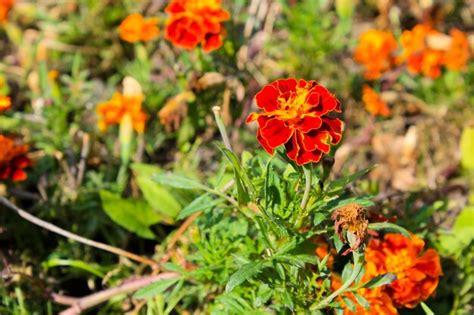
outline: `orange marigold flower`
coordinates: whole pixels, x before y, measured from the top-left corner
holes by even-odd
[[[440,35],[440,33],[435,30],[428,24],[419,24],[409,31],[404,31],[401,36],[401,43],[403,50],[399,58],[399,62],[406,62],[408,70],[412,73],[417,74],[421,73],[426,76],[435,79],[441,75],[441,66],[443,65],[444,57],[444,51],[429,48],[426,43],[427,37],[430,35]]]
[[[377,287],[379,288],[369,289],[363,288],[357,289],[357,293],[366,299],[369,305],[369,309],[366,309],[358,303],[353,293],[345,293],[344,296],[350,299],[356,307],[355,312],[349,310],[343,301],[341,297],[337,298],[343,307],[344,315],[372,315],[376,314],[385,315],[396,315],[399,313],[395,307],[389,294],[383,290],[383,287]],[[331,278],[331,289],[336,290],[342,285],[341,280],[339,276],[333,274]]]
[[[166,27],[165,37],[175,45],[187,49],[192,49],[201,44],[205,52],[210,52],[222,46],[223,38],[225,31],[221,24],[230,18],[229,12],[221,8],[221,0],[172,0],[166,8],[166,12],[170,14]]]
[[[11,106],[11,101],[10,97],[6,96],[0,96],[0,112],[2,112],[8,110]]]
[[[396,274],[397,279],[386,287],[387,292],[392,298],[394,305],[398,307],[402,307],[413,308],[430,297],[434,292],[438,284],[439,278],[442,273],[439,256],[434,249],[429,249],[422,253],[424,246],[424,241],[415,236],[408,238],[400,234],[386,234],[384,240],[372,239],[369,243],[365,252],[366,268],[366,273],[373,276],[384,274],[388,272]]]
[[[13,181],[22,181],[26,179],[27,175],[23,168],[31,166],[31,161],[26,155],[28,148],[26,145],[16,145],[13,139],[0,135],[0,180],[5,180],[10,179]]]
[[[365,67],[364,77],[369,80],[372,80],[380,78],[383,72],[388,70],[394,62],[394,58],[393,54],[397,47],[397,43],[392,33],[385,31],[371,29],[361,34],[358,45],[354,53],[354,59]]]
[[[371,88],[367,85],[363,85],[362,99],[366,109],[369,113],[375,116],[379,116],[388,117],[391,113],[390,109],[386,103],[382,99],[378,93],[377,93]]]
[[[111,99],[98,105],[96,111],[99,117],[99,129],[106,130],[110,125],[119,124],[126,115],[128,115],[132,118],[133,128],[139,133],[143,133],[145,128],[145,123],[147,119],[147,115],[142,110],[142,103],[143,97],[138,95],[136,96],[125,96],[118,92],[116,92]]]
[[[0,0],[0,23],[2,23],[6,21],[9,13],[15,2],[15,0]]]
[[[327,263],[327,267],[331,270],[333,266],[336,253],[333,247],[331,249],[328,243],[325,239],[324,237],[320,236],[313,240],[313,242],[316,246],[315,250],[315,254],[318,258],[322,260],[327,256],[328,256]]]
[[[152,18],[146,19],[140,14],[136,13],[128,16],[123,20],[119,27],[120,38],[128,42],[133,43],[141,41],[149,41],[159,36],[159,30],[157,26],[158,18]]]
[[[257,140],[269,154],[273,154],[275,148],[285,144],[288,157],[299,165],[303,165],[312,162],[319,162],[323,154],[329,153],[331,146],[340,143],[342,136],[343,122],[336,118],[329,117],[330,113],[341,112],[340,102],[327,89],[313,81],[289,79],[280,79],[266,86],[256,95],[256,104],[264,113],[251,113],[247,119],[247,123],[257,120],[258,124]]]
[[[460,70],[464,68],[468,61],[470,57],[470,53],[469,42],[466,34],[458,29],[453,29],[450,31],[451,39],[451,43],[450,47],[444,56],[444,63],[447,68],[451,70]]]

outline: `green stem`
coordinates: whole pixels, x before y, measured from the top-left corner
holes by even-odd
[[[218,106],[214,106],[212,109],[214,114],[215,120],[225,146],[228,150],[232,151],[232,147],[231,147],[229,138],[228,137],[224,123],[221,117],[220,112],[221,108]]]
[[[362,260],[363,262],[363,255],[358,251],[354,251],[353,254],[354,263],[354,267],[350,276],[347,280],[342,286],[327,297],[315,305],[311,306],[310,310],[315,310],[322,309],[326,307],[338,296],[342,294],[348,290],[348,289],[358,277],[362,269],[363,265]]]
[[[301,208],[303,211],[306,207],[309,197],[311,187],[312,177],[312,173],[310,167],[303,167],[304,174],[305,178],[305,188],[302,201],[301,202]]]

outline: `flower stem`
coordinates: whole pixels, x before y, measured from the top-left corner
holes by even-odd
[[[225,146],[228,150],[232,151],[232,148],[230,144],[230,141],[227,134],[226,129],[221,116],[220,114],[221,108],[218,106],[214,106],[212,109],[214,114],[215,120]]]
[[[354,267],[350,276],[347,280],[342,286],[327,297],[317,304],[310,307],[310,310],[315,310],[322,309],[326,307],[338,296],[342,294],[348,290],[348,289],[357,278],[362,270],[363,265],[362,260],[363,262],[363,255],[358,251],[354,251],[353,254],[354,263]]]
[[[310,167],[303,167],[303,170],[305,178],[305,188],[302,201],[301,202],[301,208],[303,211],[306,207],[309,197],[309,195],[311,187],[312,177],[312,173]]]

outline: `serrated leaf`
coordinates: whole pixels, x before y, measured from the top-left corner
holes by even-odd
[[[149,206],[145,201],[141,200],[124,199],[117,195],[108,191],[103,190],[99,192],[102,203],[102,208],[113,221],[126,229],[144,238],[153,239],[156,237],[148,227],[161,221],[162,217],[149,207]]]
[[[163,279],[155,282],[137,291],[133,296],[134,298],[139,299],[147,299],[155,296],[162,293],[177,282],[180,278],[175,278],[171,279]]]
[[[368,225],[368,229],[373,230],[387,230],[391,232],[399,233],[406,237],[411,238],[411,236],[409,232],[404,228],[395,224],[387,222],[381,222],[379,223],[371,223]]]
[[[364,284],[362,287],[371,289],[390,284],[391,283],[396,280],[396,275],[392,273],[387,273],[385,274],[376,276]]]
[[[226,292],[229,292],[233,290],[233,289],[260,272],[264,265],[264,261],[259,261],[255,262],[251,262],[242,266],[238,271],[231,275],[228,282],[226,286]]]
[[[180,189],[193,189],[204,190],[208,189],[206,186],[193,179],[184,176],[173,174],[155,174],[151,176],[151,179],[160,184]]]

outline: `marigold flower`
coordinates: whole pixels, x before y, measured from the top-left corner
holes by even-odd
[[[364,77],[369,80],[372,80],[380,78],[383,72],[388,70],[394,62],[394,58],[393,54],[397,47],[397,43],[392,33],[385,31],[371,29],[361,34],[358,45],[353,56],[356,61],[365,67]]]
[[[0,23],[4,23],[7,19],[9,13],[15,2],[15,0],[0,0]]]
[[[269,154],[273,154],[275,148],[285,144],[288,157],[299,165],[303,165],[312,162],[319,162],[323,154],[329,153],[331,146],[339,143],[342,137],[343,122],[336,118],[329,117],[330,113],[341,112],[340,102],[327,89],[313,81],[289,79],[282,79],[265,86],[256,96],[256,104],[264,113],[251,113],[247,119],[247,123],[257,120],[259,126],[257,134],[257,140]]]
[[[96,111],[99,117],[99,128],[103,131],[107,129],[111,125],[116,124],[120,124],[125,115],[129,115],[132,119],[133,127],[138,133],[143,133],[147,116],[142,110],[142,103],[143,97],[139,95],[135,96],[125,96],[118,92],[116,92],[111,99],[105,102],[98,104]]]
[[[6,96],[0,96],[0,113],[5,111],[9,109],[11,106],[11,101],[10,97]]]
[[[442,273],[439,256],[434,249],[429,249],[422,253],[424,246],[424,241],[415,236],[408,238],[400,234],[386,234],[384,240],[372,239],[369,243],[365,252],[366,268],[366,274],[375,276],[389,272],[395,274],[397,278],[395,281],[386,287],[387,292],[391,297],[393,302],[396,307],[402,307],[413,308],[430,297],[434,292],[438,284],[439,277]]]
[[[344,315],[372,315],[376,314],[385,315],[397,315],[398,311],[394,305],[391,298],[389,294],[382,289],[385,287],[377,287],[379,288],[370,289],[362,288],[357,290],[356,292],[366,299],[369,305],[369,309],[366,309],[358,303],[353,293],[345,293],[344,296],[350,299],[357,307],[355,312],[353,312],[346,307],[341,297],[338,298],[338,299],[343,307]],[[335,291],[342,285],[341,280],[339,276],[333,274],[331,278],[331,289]]]
[[[444,56],[444,63],[447,68],[451,70],[460,70],[464,68],[468,61],[470,57],[470,53],[469,42],[466,34],[458,29],[453,29],[450,31],[451,39],[451,43],[450,47]]]
[[[440,33],[435,30],[428,24],[419,24],[409,31],[404,31],[401,36],[401,44],[403,48],[403,51],[399,58],[399,62],[406,62],[408,70],[412,73],[417,74],[421,73],[426,76],[435,79],[441,75],[441,66],[443,65],[444,57],[444,52],[440,50],[429,48],[426,44],[427,37],[430,35],[440,35]]]
[[[378,94],[371,88],[367,85],[363,85],[362,98],[364,104],[367,111],[374,116],[380,116],[387,117],[391,115],[390,109],[386,103],[382,99],[379,94]]]
[[[16,145],[13,139],[0,135],[0,180],[5,180],[10,179],[13,181],[22,181],[26,179],[27,175],[23,168],[31,166],[31,161],[26,155],[28,148],[26,145]]]
[[[221,8],[221,0],[172,0],[166,8],[166,12],[170,14],[166,27],[165,37],[175,45],[187,49],[192,49],[201,44],[205,52],[210,52],[222,46],[223,38],[225,31],[221,24],[230,18],[229,12]]]
[[[128,42],[133,43],[141,41],[149,41],[159,36],[159,30],[157,26],[158,18],[153,18],[145,19],[141,14],[135,13],[126,17],[122,22],[119,27],[120,38]]]

